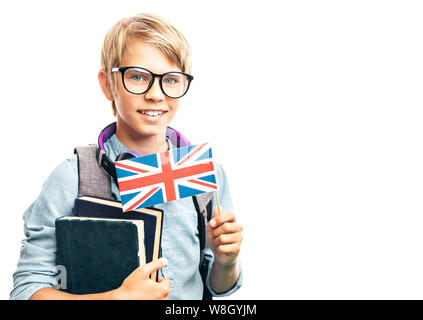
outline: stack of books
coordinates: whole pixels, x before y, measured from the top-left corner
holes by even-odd
[[[156,208],[144,208],[123,213],[121,202],[97,197],[84,196],[75,199],[75,215],[58,218],[56,222],[57,265],[63,266],[66,273],[66,286],[61,290],[74,294],[84,294],[104,292],[118,288],[130,273],[139,266],[159,258],[163,218],[163,211]],[[158,275],[156,271],[150,276],[157,281]]]

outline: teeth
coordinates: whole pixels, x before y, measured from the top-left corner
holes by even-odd
[[[164,113],[163,111],[141,111],[142,114],[145,114],[151,116],[156,116],[160,115]]]

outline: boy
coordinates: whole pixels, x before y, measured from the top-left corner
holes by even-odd
[[[73,203],[78,194],[78,165],[76,155],[60,164],[47,179],[40,195],[24,214],[25,236],[17,269],[14,275],[14,287],[11,293],[12,299],[201,299],[203,294],[203,283],[198,269],[199,261],[199,240],[196,234],[197,228],[196,210],[190,197],[155,206],[164,211],[162,243],[162,258],[140,267],[127,277],[119,288],[103,293],[80,295],[66,293],[53,288],[56,274],[55,267],[56,252],[54,223],[58,217],[73,214]],[[120,153],[130,150],[146,155],[168,150],[172,146],[166,137],[166,128],[178,110],[180,99],[187,91],[192,78],[189,74],[191,70],[190,51],[188,43],[180,32],[165,20],[151,14],[141,14],[131,18],[120,20],[107,34],[102,48],[101,67],[98,77],[101,88],[106,98],[112,102],[113,112],[117,119],[115,133],[103,144],[108,158],[115,159]],[[242,279],[238,256],[242,239],[242,228],[235,218],[224,171],[221,166],[217,165],[220,199],[223,207],[218,208],[213,201],[213,218],[207,225],[207,244],[205,259],[211,260],[205,284],[214,296],[231,294],[240,287]],[[112,198],[120,200],[119,192],[113,180],[110,189]],[[157,282],[150,280],[148,275],[157,270],[160,276]]]

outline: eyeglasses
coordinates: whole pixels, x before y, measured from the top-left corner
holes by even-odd
[[[193,79],[193,76],[182,72],[173,71],[162,74],[156,74],[144,68],[132,66],[124,67],[112,68],[111,72],[121,72],[123,87],[129,92],[137,95],[146,93],[152,86],[155,77],[159,77],[161,90],[167,97],[174,98],[180,98],[186,94]]]

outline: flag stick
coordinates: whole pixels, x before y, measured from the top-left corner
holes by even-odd
[[[220,209],[220,203],[218,194],[217,190],[215,191],[216,195],[217,202],[218,208],[218,215],[220,215],[221,214]]]

